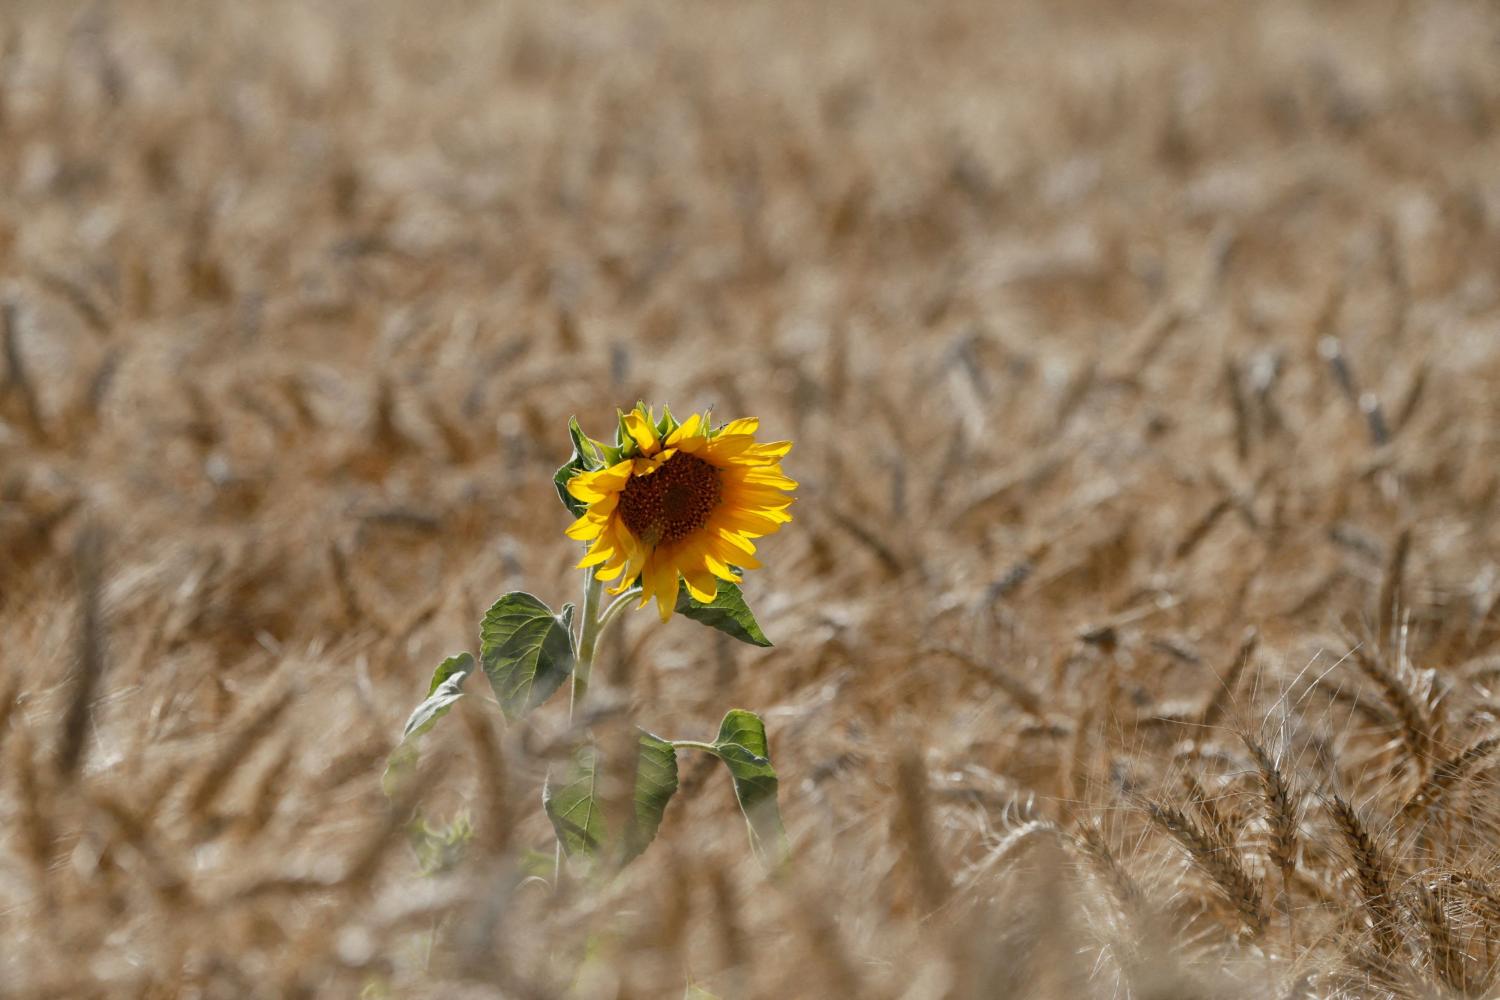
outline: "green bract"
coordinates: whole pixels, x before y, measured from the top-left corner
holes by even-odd
[[[583,434],[575,416],[569,420],[568,428],[573,445],[573,456],[555,472],[553,483],[565,508],[575,517],[580,516],[587,507],[571,495],[566,488],[568,481],[580,472],[595,470],[607,464],[613,464],[609,459],[608,452],[613,451],[618,461],[618,449],[609,449]]]

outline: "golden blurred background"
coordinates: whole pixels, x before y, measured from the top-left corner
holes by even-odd
[[[1500,629],[1500,140],[1500,8],[1489,2],[896,2],[95,2],[16,1],[0,9],[0,961],[0,995],[16,997],[679,997],[946,997],[1487,995],[1499,929],[1468,896],[1400,910],[1400,949],[1388,950],[1313,795],[1349,796],[1384,836],[1399,887],[1495,875],[1496,805],[1480,793],[1442,845],[1394,823],[1437,766],[1489,732]],[[567,417],[601,437],[635,400],[761,418],[766,437],[795,439],[796,521],[766,544],[745,592],[775,648],[739,647],[686,621],[634,615],[606,651],[603,691],[644,727],[705,739],[731,704],[766,717],[795,860],[779,879],[754,865],[724,776],[693,761],[653,848],[606,890],[551,893],[517,860],[552,848],[537,794],[565,709],[508,728],[473,680],[466,710],[426,741],[429,823],[471,822],[472,841],[433,864],[378,787],[382,761],[442,657],[473,646],[482,609],[507,589],[573,601],[580,581],[551,474],[568,456]],[[1224,825],[1270,915],[1259,929],[1149,821],[1144,798],[1235,802]],[[1277,896],[1240,733],[1263,734],[1309,798],[1302,881]],[[1171,948],[1135,932],[1116,895],[1132,884],[1172,921]]]

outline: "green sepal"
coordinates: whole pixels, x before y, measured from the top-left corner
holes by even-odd
[[[593,743],[584,743],[574,752],[561,782],[554,786],[549,777],[543,792],[544,809],[566,854],[584,857],[618,867],[640,855],[655,837],[665,810],[679,784],[676,751],[671,743],[640,729],[633,792],[633,806],[622,829],[612,829],[606,817],[606,804],[601,798],[598,747]]]
[[[656,419],[651,408],[641,400],[629,411],[617,410],[616,445],[620,459],[637,456],[641,454],[639,445],[630,434],[625,422],[626,415],[630,413],[638,413],[656,430],[659,440],[664,438],[667,432],[662,429],[669,425],[674,430],[678,424],[668,411],[660,421]]]
[[[659,437],[663,440],[680,426],[680,422],[671,414],[670,407],[664,404],[662,417],[657,421],[656,426]]]
[[[764,724],[758,716],[746,710],[734,709],[725,715],[714,744],[715,750],[730,772],[738,802],[747,822],[752,849],[769,866],[776,866],[788,855],[787,843],[777,801],[779,779],[769,757],[769,747]]]
[[[617,420],[615,444],[619,449],[622,458],[631,457],[637,454],[639,450],[638,446],[626,427],[625,418],[626,412],[617,408]]]
[[[575,460],[571,460],[556,471],[553,478],[554,485],[560,499],[565,507],[574,518],[580,517],[587,510],[587,505],[570,494],[567,489],[567,483],[575,476],[584,470],[581,464]]]
[[[554,486],[563,505],[575,518],[581,516],[587,508],[586,504],[574,497],[567,491],[567,483],[577,474],[602,468],[609,459],[609,455],[604,446],[583,434],[575,417],[570,417],[568,427],[573,446],[572,457],[555,472],[553,479]]]
[[[592,471],[604,467],[605,461],[598,443],[583,433],[576,417],[569,418],[568,426],[570,437],[573,443],[575,457],[583,459],[585,471]]]
[[[462,684],[477,665],[474,658],[468,651],[445,659],[436,669],[430,682],[427,698],[414,709],[404,726],[401,740],[388,756],[386,767],[382,777],[382,788],[388,796],[396,795],[402,784],[414,771],[420,738],[434,726],[463,697]]]
[[[560,614],[554,615],[548,606],[532,595],[513,591],[501,597],[486,613],[481,622],[480,662],[504,713],[512,720],[519,718],[548,699],[574,671],[575,659],[571,629],[574,605],[565,605]]]
[[[680,582],[675,611],[688,618],[714,628],[742,642],[761,647],[769,647],[773,644],[767,639],[747,605],[738,585],[719,580],[714,601],[702,603],[693,598],[684,582]]]

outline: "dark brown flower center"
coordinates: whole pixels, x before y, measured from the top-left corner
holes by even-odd
[[[651,545],[675,542],[704,527],[721,498],[722,488],[718,469],[710,463],[689,454],[677,453],[667,460],[653,473],[642,476],[632,476],[621,493],[618,508],[623,523],[636,537]]]

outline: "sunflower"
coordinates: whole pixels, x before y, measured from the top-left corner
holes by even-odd
[[[611,593],[620,595],[639,580],[642,609],[654,596],[663,623],[672,617],[681,577],[694,600],[708,604],[715,599],[719,582],[740,583],[739,568],[759,568],[752,539],[771,534],[791,520],[789,491],[798,485],[781,471],[780,461],[792,448],[791,442],[756,443],[757,419],[737,419],[719,428],[711,429],[708,414],[694,414],[679,424],[667,413],[659,424],[643,405],[620,416],[620,460],[595,471],[581,472],[567,481],[566,490],[588,508],[565,532],[573,539],[592,543],[578,567],[597,567],[596,578],[607,581],[621,578]]]

